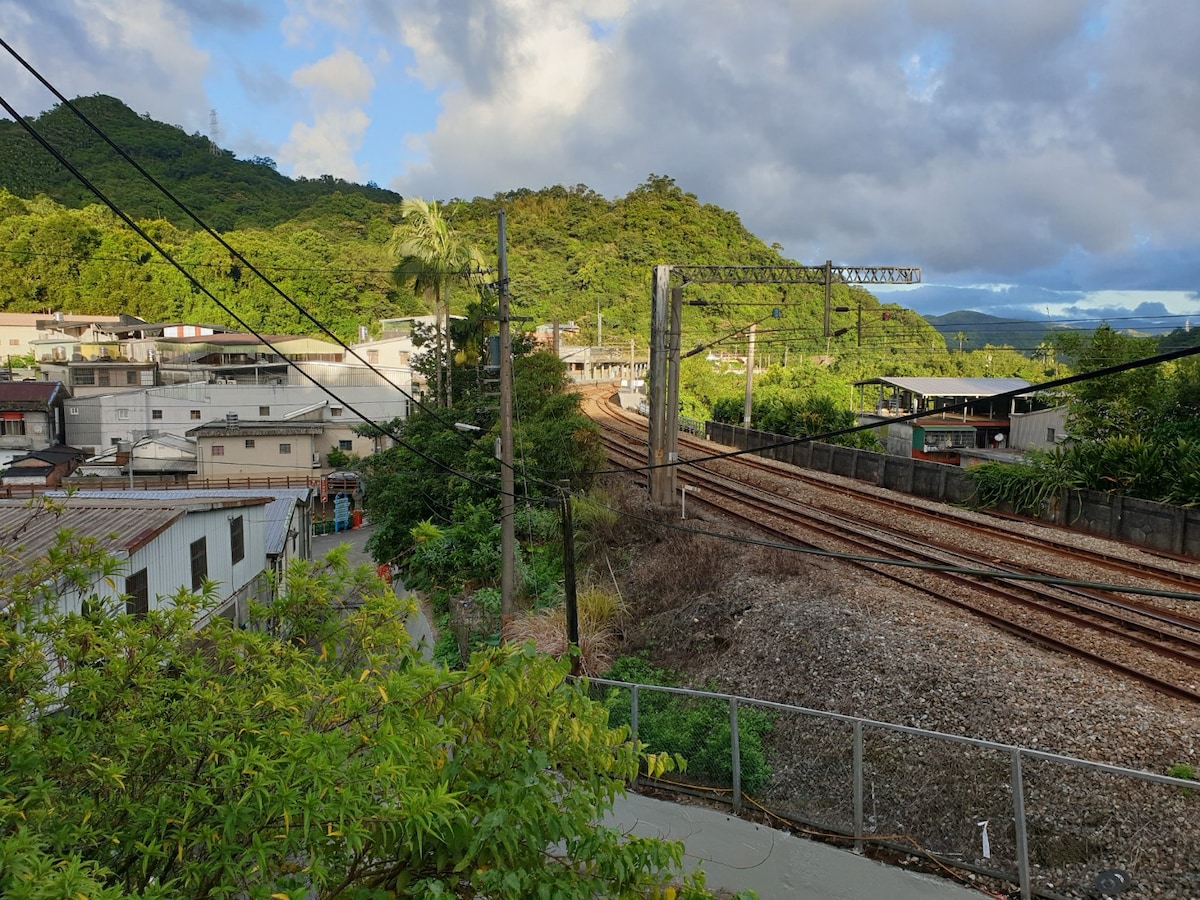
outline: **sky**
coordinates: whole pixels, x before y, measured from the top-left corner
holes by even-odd
[[[116,96],[138,112],[208,135],[241,159],[269,155],[284,174],[311,177],[327,174],[431,199],[470,198],[521,188],[583,184],[608,197],[623,196],[654,174],[669,176],[701,201],[736,211],[749,230],[799,263],[921,266],[922,286],[876,294],[931,315],[967,308],[996,315],[1065,321],[1154,319],[1168,329],[1200,318],[1200,4],[1170,0],[34,0],[0,0],[0,35],[68,97],[100,93]],[[37,115],[55,99],[0,50],[0,94],[25,115]]]

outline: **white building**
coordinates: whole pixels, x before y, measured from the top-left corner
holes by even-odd
[[[325,457],[332,448],[364,456],[384,447],[387,442],[357,435],[354,429],[364,424],[358,413],[374,422],[384,423],[408,416],[411,379],[407,370],[384,370],[385,379],[364,367],[333,363],[306,363],[301,369],[336,395],[336,399],[295,371],[287,384],[221,384],[201,382],[74,398],[65,405],[67,441],[95,455],[121,442],[165,433],[183,438],[205,423],[232,420],[250,428],[255,422],[284,421],[320,424],[321,439],[309,449],[306,464],[311,470],[313,453],[322,457],[315,468],[327,468]],[[271,458],[258,461],[268,468],[280,461]],[[248,474],[270,475],[267,470]]]
[[[117,557],[122,566],[118,578],[99,579],[83,590],[68,584],[59,585],[59,607],[62,612],[82,612],[82,601],[91,593],[103,601],[124,602],[127,611],[134,614],[161,607],[182,588],[199,592],[206,580],[216,582],[219,602],[215,613],[243,622],[250,597],[269,597],[265,507],[269,498],[240,496],[135,500],[114,493],[96,498],[59,497],[60,510],[54,513],[31,508],[26,501],[0,501],[0,544],[6,549],[0,569],[7,577],[20,572],[54,545],[58,532],[68,528],[77,539],[91,538]]]
[[[216,500],[225,501],[238,499],[258,502],[265,499],[263,510],[265,568],[278,576],[282,575],[290,561],[297,559],[311,559],[312,553],[313,491],[307,488],[219,488],[155,490],[97,491],[84,488],[72,490],[71,497],[81,500],[117,502],[123,500],[158,503],[173,506],[177,503],[193,503]],[[66,492],[48,492],[49,496],[66,497]]]

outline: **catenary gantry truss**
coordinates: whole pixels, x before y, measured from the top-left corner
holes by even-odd
[[[654,267],[651,326],[649,386],[649,481],[651,500],[666,505],[675,503],[675,464],[678,460],[678,396],[683,286],[689,284],[823,284],[825,291],[825,311],[824,332],[828,337],[831,289],[832,284],[918,284],[921,279],[920,267],[886,266],[844,266],[827,261],[824,265],[723,266],[717,265],[660,265]]]

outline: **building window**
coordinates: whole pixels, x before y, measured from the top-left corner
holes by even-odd
[[[331,417],[341,417],[343,414],[343,407],[330,407],[330,413]]]
[[[259,406],[259,416],[264,418],[270,416],[270,406]]]
[[[207,564],[206,539],[202,537],[190,545],[191,585],[193,591],[201,590],[204,582],[208,575]]]
[[[279,453],[282,455],[290,455],[292,451],[292,447],[291,443],[279,443]]]
[[[139,373],[134,370],[126,370],[126,385],[135,385],[139,384]]]
[[[340,439],[338,442],[338,449],[342,451],[351,451],[353,447],[353,443],[352,440],[346,439]]]
[[[1048,427],[1046,433],[1046,439],[1047,443],[1054,443],[1056,439],[1056,431],[1055,427]]]
[[[101,386],[110,386],[110,371],[106,369],[98,371],[98,384]]]
[[[77,416],[79,413],[79,408],[76,406],[72,406],[68,408],[68,414],[70,415]]]
[[[367,362],[373,365],[378,363],[379,359],[379,350],[367,350]]]
[[[190,419],[195,420],[201,420],[201,410],[190,410]]]
[[[9,346],[20,346],[20,339],[9,339]]]
[[[73,377],[73,384],[78,385],[95,385],[95,370],[91,368],[79,368],[74,370]]]
[[[255,449],[255,439],[249,438],[244,440],[244,445],[245,449]]]
[[[144,568],[126,577],[125,583],[126,605],[127,614],[138,617],[143,617],[147,614],[149,606],[149,600],[147,570]]]
[[[242,515],[230,519],[230,541],[232,562],[236,564],[245,558],[244,537],[244,523]]]
[[[214,457],[222,456],[225,454],[225,450],[224,445],[212,445],[211,455]]]
[[[160,409],[156,409],[151,411],[151,418],[154,420],[163,420],[163,411]]]
[[[117,409],[117,415],[119,420],[128,420],[129,416],[129,409]]]
[[[2,433],[7,436],[18,435],[16,436],[25,435],[26,431],[24,417],[22,413],[16,412],[6,412],[0,415],[0,426],[2,426]]]

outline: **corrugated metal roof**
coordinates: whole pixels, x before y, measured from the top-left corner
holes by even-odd
[[[948,377],[878,377],[862,381],[855,382],[856,386],[877,384],[893,386],[920,396],[977,398],[991,396],[1032,386],[1031,382],[1018,378],[970,378]]]
[[[227,434],[232,435],[256,436],[322,434],[325,428],[325,423],[296,421],[290,422],[259,420],[240,420],[231,426],[226,420],[215,420],[206,424],[189,429],[185,434],[200,437],[219,437]]]
[[[121,491],[119,495],[129,500],[180,502],[189,500],[200,501],[213,498],[252,499],[264,500],[266,504],[264,511],[266,535],[266,550],[269,555],[277,555],[283,552],[288,536],[288,529],[296,504],[308,502],[311,491],[307,488],[222,489],[209,488],[205,489]],[[77,490],[71,496],[83,499],[113,499],[114,491]],[[65,496],[65,492],[46,492],[52,496]]]
[[[0,501],[0,573],[7,577],[27,570],[32,561],[44,555],[54,543],[60,530],[69,529],[78,537],[94,538],[103,548],[112,552],[132,553],[187,513],[185,508],[173,509],[159,504],[150,508],[145,507],[104,505],[96,506],[69,504],[59,511],[50,511],[30,506],[28,501]],[[0,598],[0,608],[7,604],[7,598]]]
[[[25,408],[29,409],[44,408],[50,403],[56,391],[64,390],[62,381],[16,381],[14,382],[0,382],[0,408],[12,409]],[[70,392],[64,392],[64,396],[68,396]],[[17,406],[13,404],[24,404],[24,406]]]

